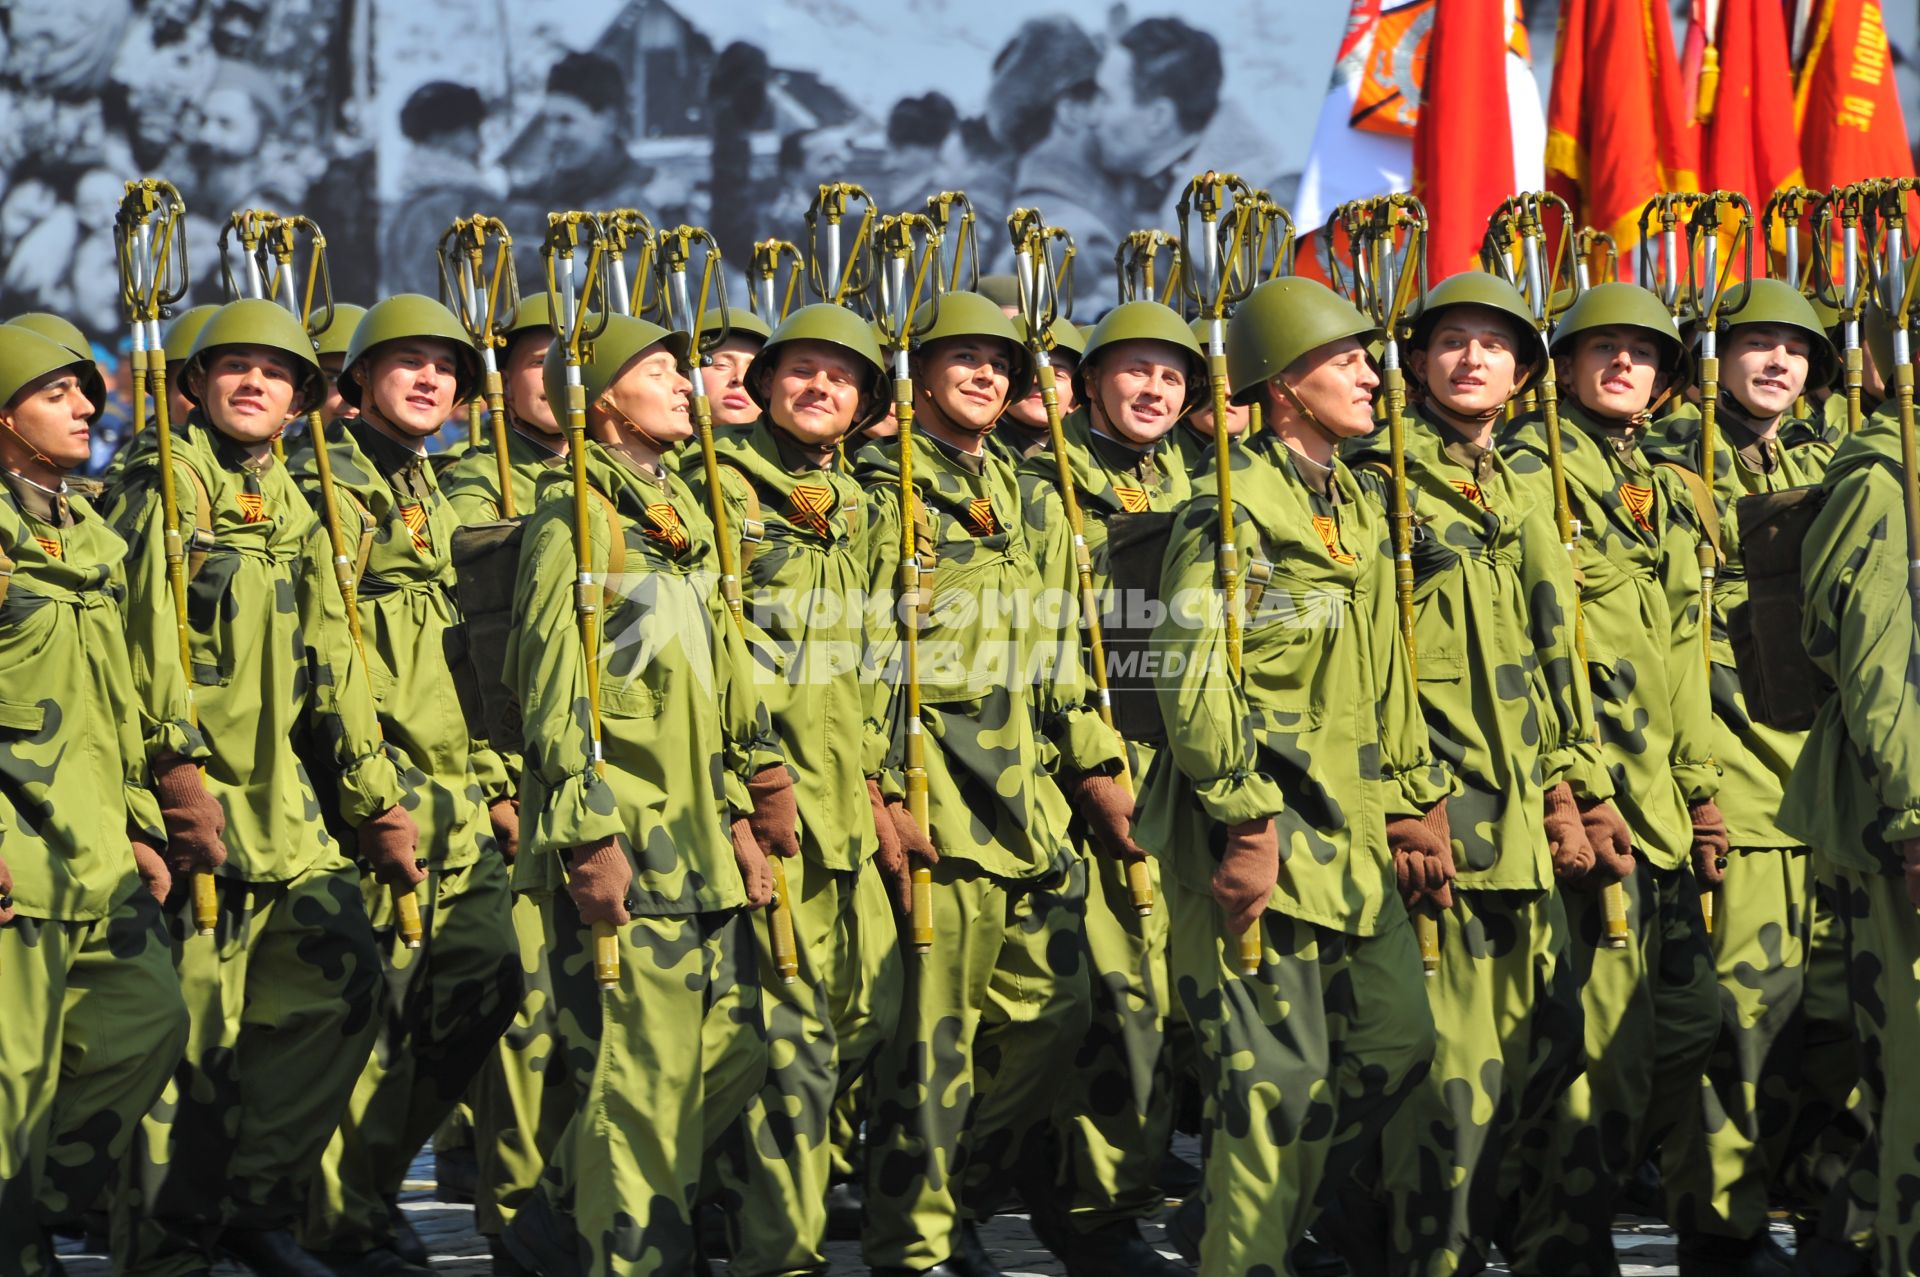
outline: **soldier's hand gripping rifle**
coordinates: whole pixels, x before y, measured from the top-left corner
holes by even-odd
[[[1570,207],[1558,195],[1537,192],[1520,195],[1503,203],[1493,216],[1510,224],[1521,255],[1521,285],[1543,345],[1548,341],[1555,315],[1555,299],[1567,285],[1568,239],[1576,244],[1568,305],[1587,289],[1589,277],[1580,270],[1601,234],[1588,228],[1574,232]],[[1583,611],[1580,595],[1579,540],[1583,529],[1572,509],[1564,463],[1563,439],[1558,409],[1556,372],[1551,357],[1544,362],[1537,395],[1546,443],[1556,528],[1574,576],[1571,604],[1576,669],[1573,676],[1584,683],[1589,679]],[[1629,942],[1625,885],[1614,881],[1602,891],[1603,943],[1608,949],[1625,950]],[[1554,251],[1547,251],[1547,213],[1558,213],[1561,234]]]
[[[800,285],[805,273],[805,266],[798,247],[789,241],[772,238],[754,243],[749,268],[751,310],[770,326],[777,326],[788,315],[799,295]],[[786,271],[784,288],[779,287],[780,273],[784,263]]]
[[[692,413],[702,458],[720,571],[720,592],[733,626],[744,637],[745,621],[737,554],[721,484],[710,401],[705,388],[703,369],[713,353],[729,336],[730,323],[721,250],[708,229],[683,225],[657,233],[654,263],[660,274],[660,292],[669,314],[668,327],[688,331]],[[798,956],[784,858],[775,852],[766,855],[773,882],[773,898],[769,912],[770,945],[775,969],[783,983],[794,983],[798,973]],[[697,257],[701,265],[697,293],[689,287],[690,267]],[[719,323],[709,329],[708,314],[717,312]]]
[[[1813,218],[1817,251],[1811,255],[1811,297],[1836,310],[1841,318],[1847,429],[1850,434],[1858,431],[1863,423],[1864,356],[1861,337],[1861,314],[1868,295],[1868,254],[1862,253],[1861,230],[1871,189],[1866,183],[1833,190],[1818,199]],[[1834,279],[1832,227],[1836,217],[1840,225],[1840,279]]]
[[[1242,667],[1241,577],[1234,528],[1227,404],[1228,389],[1224,348],[1225,322],[1229,307],[1252,289],[1254,269],[1252,262],[1255,203],[1251,190],[1238,176],[1210,171],[1190,179],[1178,203],[1179,244],[1184,265],[1183,290],[1208,324],[1207,363],[1214,418],[1216,479],[1218,487],[1219,523],[1216,545],[1216,575],[1222,598],[1226,650],[1231,676],[1238,681]],[[1258,920],[1238,937],[1238,963],[1243,975],[1257,975],[1264,957],[1262,929]]]
[[[604,774],[601,727],[599,652],[601,591],[593,573],[585,452],[586,404],[581,368],[591,342],[605,330],[610,312],[604,294],[604,232],[593,213],[574,211],[551,214],[542,250],[549,302],[557,339],[562,345],[567,393],[565,408],[573,489],[573,528],[576,563],[575,607],[587,681],[590,762],[597,774]],[[617,934],[610,921],[593,924],[595,977],[602,990],[618,986],[621,966]],[[584,267],[576,260],[582,247],[588,251]],[[609,528],[611,537],[623,535],[617,525]]]
[[[865,273],[874,267],[875,255],[869,251],[877,213],[865,189],[849,182],[822,183],[805,216],[807,231],[803,247],[810,287],[816,299],[849,306],[851,297],[866,293],[869,281]],[[842,225],[851,207],[860,208],[849,252],[842,240]]]
[[[310,336],[325,332],[335,317],[325,236],[313,219],[298,215],[270,220],[262,228],[263,253],[272,263],[268,293],[292,312]],[[356,567],[340,517],[322,406],[316,403],[308,408],[307,422],[322,499],[323,522],[327,532],[336,582],[343,600],[348,632],[361,664],[370,668],[358,609]],[[415,887],[397,884],[390,888],[395,910],[396,930],[406,948],[416,950],[423,946],[424,930]],[[296,283],[295,261],[302,238],[308,243],[308,264],[303,288]],[[378,703],[368,682],[369,710],[378,733]]]
[[[1069,526],[1079,588],[1081,619],[1088,647],[1100,719],[1119,736],[1113,717],[1098,594],[1085,535],[1084,517],[1072,475],[1058,398],[1051,329],[1062,308],[1057,282],[1066,269],[1053,258],[1056,245],[1062,249],[1069,265],[1073,250],[1071,236],[1062,228],[1044,225],[1037,208],[1017,209],[1007,221],[1015,252],[1015,276],[1018,301],[1046,415],[1057,483]],[[1145,860],[1130,858],[1124,863],[1130,901],[1138,916],[1145,917],[1153,913],[1154,897],[1150,873]],[[1131,799],[1135,791],[1127,757],[1128,743],[1121,737],[1119,783]]]
[[[655,255],[659,233],[649,219],[635,208],[611,210],[598,216],[606,236],[605,265],[608,276],[606,292],[609,305],[616,314],[649,317],[664,310],[665,298],[656,285]],[[637,244],[639,251],[630,286],[626,258],[627,250]]]
[[[143,384],[152,395],[163,526],[162,537],[189,718],[197,727],[197,708],[193,701],[192,655],[188,610],[186,556],[175,476],[164,348],[160,326],[161,313],[185,297],[189,286],[184,202],[176,188],[162,179],[129,180],[114,224],[123,306],[129,326],[134,377],[135,432],[144,427]],[[194,924],[198,935],[213,935],[218,921],[218,898],[213,874],[196,870],[191,883]]]
[[[900,524],[898,616],[900,620],[904,695],[904,778],[907,810],[922,833],[931,838],[918,660],[920,569],[914,527],[918,498],[913,486],[911,349],[916,332],[916,318],[923,296],[930,297],[926,327],[938,320],[940,246],[937,226],[924,214],[904,213],[887,217],[880,225],[876,272],[881,312],[878,316],[892,368],[899,466]],[[932,952],[935,932],[930,868],[923,864],[912,866],[909,928],[912,946],[921,956]]]
[[[1907,261],[1902,258],[1907,221],[1906,208],[1908,197],[1920,189],[1920,182],[1907,178],[1887,181],[1880,188],[1881,211],[1887,223],[1885,286],[1891,291],[1886,300],[1892,321],[1893,388],[1901,437],[1902,475],[1909,561],[1909,591],[1916,625],[1920,627],[1920,448],[1916,445],[1915,380],[1910,333],[1916,296],[1920,291],[1920,254]]]
[[[1406,469],[1405,382],[1400,359],[1400,340],[1427,289],[1426,239],[1428,224],[1424,206],[1409,194],[1396,194],[1345,207],[1354,254],[1355,299],[1381,329],[1383,344],[1380,371],[1386,394],[1391,474],[1389,521],[1399,622],[1410,679],[1418,680],[1412,558],[1413,520]],[[1439,966],[1438,924],[1424,902],[1413,915],[1424,974],[1433,977]]]
[[[499,518],[510,521],[516,515],[512,493],[512,471],[502,377],[496,352],[505,347],[505,335],[513,322],[521,300],[511,236],[501,219],[481,214],[455,219],[441,238],[437,252],[443,295],[480,351],[484,375],[483,392],[490,424],[500,489]],[[469,438],[478,445],[480,398],[469,400]],[[494,254],[490,269],[487,260],[489,247]]]

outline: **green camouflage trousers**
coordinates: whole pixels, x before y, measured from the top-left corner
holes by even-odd
[[[1620,951],[1605,948],[1601,893],[1560,888],[1572,929],[1568,959],[1579,984],[1585,1017],[1586,1072],[1567,1089],[1549,1119],[1545,1137],[1527,1148],[1520,1207],[1511,1245],[1503,1247],[1515,1273],[1611,1276],[1618,1271],[1610,1239],[1615,1199],[1626,1179],[1692,1106],[1720,1024],[1718,992],[1701,916],[1697,881],[1689,869],[1656,870],[1643,863],[1625,882],[1630,943]]]
[[[221,1227],[284,1228],[298,1220],[329,1135],[338,1123],[375,1038],[383,993],[379,951],[361,899],[358,870],[334,856],[286,883],[258,884],[219,878],[219,926],[213,938],[195,935],[189,892],[177,890],[166,911],[175,968],[191,1020],[183,1063],[140,1126],[113,1209],[113,1247],[117,1273],[170,1277],[206,1268]]]
[[[1556,893],[1455,888],[1455,907],[1440,920],[1440,967],[1424,984],[1438,1040],[1431,1069],[1390,1120],[1383,1136],[1383,1183],[1391,1200],[1393,1272],[1411,1277],[1445,1277],[1484,1270],[1489,1244],[1503,1241],[1521,1178],[1519,1146],[1542,1133],[1542,1122],[1584,1067],[1580,994],[1567,960],[1568,924],[1564,905]]]
[[[409,951],[397,936],[390,890],[366,875],[361,888],[382,949],[387,992],[375,1047],[354,1088],[348,1108],[326,1146],[321,1175],[313,1182],[299,1239],[309,1250],[354,1255],[393,1241],[386,1200],[398,1193],[411,1160],[463,1095],[476,1072],[490,1058],[521,997],[520,962],[514,947],[506,867],[490,850],[468,865],[451,869],[433,864],[418,889],[425,943]]]
[[[769,1055],[767,1083],[721,1142],[717,1164],[719,1201],[728,1224],[732,1253],[727,1271],[740,1277],[769,1277],[825,1271],[826,1197],[833,1171],[833,1120],[835,1104],[868,1069],[881,1043],[896,1033],[904,972],[900,935],[886,882],[872,861],[856,872],[832,871],[795,858],[784,861],[800,967],[794,983],[782,983],[773,969],[767,924],[757,919],[754,931],[766,1015]]]
[[[59,1271],[44,1231],[52,1225],[78,1221],[110,1185],[142,1117],[159,1097],[185,1045],[188,1025],[160,907],[140,888],[102,920],[60,923],[17,915],[0,933],[0,1110],[0,1273],[34,1277]]]
[[[619,986],[603,993],[594,979],[590,931],[581,926],[570,897],[560,891],[548,899],[555,944],[548,956],[554,1011],[568,1055],[593,1051],[593,1066],[570,1119],[550,1147],[540,1179],[500,1234],[520,1262],[550,1277],[594,1277],[689,1273],[697,1253],[693,1212],[706,1150],[764,1084],[767,1056],[750,915],[736,912],[636,918],[619,932],[621,976]]]
[[[1818,990],[1845,982],[1843,958],[1813,946],[1816,908],[1811,859],[1804,850],[1734,850],[1717,896],[1715,929],[1710,938],[1719,985],[1721,1029],[1697,1097],[1661,1149],[1670,1222],[1679,1230],[1745,1238],[1765,1231],[1769,1207],[1780,1197],[1779,1181],[1843,1110],[1855,1078],[1847,1049],[1852,1011]],[[1842,1015],[1837,1025],[1819,1017]]]
[[[1013,883],[984,874],[968,863],[948,858],[933,867],[935,940],[931,954],[906,957],[900,1026],[878,1053],[870,1080],[864,1256],[869,1264],[925,1269],[945,1261],[962,1220],[989,1218],[1003,1203],[1020,1166],[1040,1166],[1050,1143],[1050,1116],[1056,1088],[1088,1023],[1088,993],[1081,928],[1086,890],[1084,868],[1076,857],[1062,880]]]
[[[1238,937],[1229,937],[1212,897],[1168,881],[1166,896],[1170,925],[1169,966],[1175,993],[1197,1036],[1208,1131],[1205,1176],[1207,1216],[1200,1271],[1206,1277],[1277,1277],[1292,1273],[1289,1253],[1327,1204],[1348,1192],[1355,1166],[1378,1149],[1381,1130],[1426,1072],[1435,1047],[1434,1029],[1410,924],[1370,937],[1350,936],[1269,910],[1261,916],[1264,960],[1258,975],[1242,976],[1238,964]]]

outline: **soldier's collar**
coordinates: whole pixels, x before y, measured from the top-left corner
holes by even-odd
[[[1337,502],[1339,498],[1338,489],[1334,482],[1335,466],[1330,464],[1324,466],[1292,448],[1284,448],[1297,476],[1313,493],[1329,501]]]
[[[617,444],[602,444],[604,450],[614,463],[646,484],[656,487],[663,493],[669,490],[668,472],[663,460],[657,456],[649,458],[630,450],[629,445]]]
[[[1450,431],[1441,435],[1441,452],[1471,472],[1478,478],[1484,478],[1487,471],[1492,468],[1494,457],[1493,448],[1483,447],[1476,442]]]
[[[764,429],[771,439],[772,447],[778,464],[787,474],[802,475],[832,468],[833,455],[830,451],[824,460],[816,459],[810,452],[784,430],[772,424],[764,415],[756,425]]]
[[[1729,391],[1723,389],[1719,397],[1719,415],[1730,427],[1727,438],[1739,460],[1750,471],[1769,474],[1778,467],[1779,436],[1789,419],[1784,414],[1770,434],[1762,426]]]
[[[17,504],[23,511],[41,522],[58,527],[71,527],[74,522],[70,505],[71,490],[63,478],[57,489],[45,487],[17,473],[8,471],[0,473]]]
[[[565,459],[566,454],[554,445],[547,436],[524,426],[516,420],[509,419],[509,425],[520,440],[531,447],[548,455],[541,458],[543,462]]]
[[[425,456],[389,437],[360,416],[349,422],[349,429],[371,463],[390,483],[397,479],[411,479],[427,468],[427,461]]]
[[[961,469],[976,477],[984,475],[985,467],[985,458],[984,451],[977,454],[964,451],[928,432],[919,432],[916,437],[925,439]]]
[[[1154,451],[1154,445],[1141,446],[1132,444],[1103,432],[1096,426],[1089,426],[1089,435],[1093,452],[1102,463],[1113,469],[1124,472],[1131,472],[1143,466],[1151,457]]]

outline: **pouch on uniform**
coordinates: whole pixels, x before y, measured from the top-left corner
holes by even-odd
[[[1117,513],[1108,519],[1106,551],[1111,590],[1101,622],[1112,710],[1116,729],[1128,740],[1157,747],[1166,745],[1167,735],[1160,711],[1156,685],[1156,658],[1152,640],[1164,560],[1176,515],[1172,512]]]
[[[1805,486],[1739,498],[1735,504],[1748,589],[1748,603],[1730,610],[1726,622],[1742,692],[1752,720],[1780,730],[1799,731],[1810,728],[1819,709],[1836,689],[1831,681],[1809,658],[1801,638],[1804,613],[1801,575],[1803,542],[1829,495],[1825,486]]]
[[[472,735],[487,740],[496,750],[515,754],[523,748],[521,706],[504,681],[509,636],[513,627],[513,601],[526,518],[462,525],[451,536],[450,555],[456,578],[455,589],[465,631],[464,652],[459,654],[456,681],[468,680],[472,698],[478,702],[480,722],[469,722]]]

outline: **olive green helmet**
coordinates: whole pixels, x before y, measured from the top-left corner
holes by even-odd
[[[359,322],[366,315],[366,308],[350,303],[336,303],[328,326],[312,335],[318,355],[346,355]]]
[[[773,330],[765,321],[748,310],[729,308],[724,317],[724,327],[728,338],[739,338],[764,344]],[[716,309],[706,313],[700,332],[703,337],[721,332],[723,327],[723,315]]]
[[[1053,342],[1053,351],[1056,361],[1062,353],[1077,362],[1085,356],[1086,340],[1078,327],[1063,319],[1056,318],[1049,329]],[[1024,345],[1028,336],[1028,327],[1024,318],[1014,317],[1011,322]]]
[[[71,350],[27,326],[9,323],[0,327],[0,406],[8,405],[27,386],[50,373],[73,367],[83,361],[75,359]],[[96,408],[89,421],[97,419],[104,405],[90,397]]]
[[[208,352],[220,347],[238,345],[264,347],[293,357],[297,380],[293,410],[299,413],[317,406],[324,400],[324,373],[315,356],[313,343],[302,324],[284,307],[263,299],[241,299],[219,307],[206,321],[189,352],[182,373],[180,391],[190,402],[199,403],[186,378],[196,367],[204,368]]]
[[[205,304],[188,309],[175,317],[164,331],[163,342],[165,362],[170,368],[184,361],[188,356],[200,332],[207,322],[220,308],[218,304]]]
[[[605,329],[586,346],[580,371],[587,406],[591,406],[605,393],[628,365],[654,345],[664,345],[685,368],[690,341],[686,333],[668,329],[645,320],[616,314],[608,316]],[[546,394],[564,426],[567,407],[567,345],[555,340],[548,348],[543,365],[543,380]],[[587,328],[591,330],[595,316],[588,316]]]
[[[888,378],[885,357],[869,323],[847,307],[822,302],[804,306],[790,313],[769,336],[748,367],[744,380],[746,390],[763,412],[769,409],[768,388],[779,348],[786,343],[803,340],[824,343],[844,350],[857,357],[868,374],[861,389],[869,407],[864,420],[853,421],[851,429],[860,429],[888,407]]]
[[[1721,302],[1718,314],[1718,330],[1723,338],[1741,325],[1760,324],[1797,329],[1806,335],[1810,344],[1809,366],[1806,384],[1809,388],[1830,384],[1839,365],[1839,360],[1820,315],[1796,287],[1781,280],[1762,278],[1730,286]]]
[[[356,368],[375,348],[388,342],[410,338],[442,339],[452,343],[458,367],[455,403],[467,400],[478,390],[482,376],[481,358],[466,329],[446,306],[429,296],[408,293],[386,298],[367,310],[353,330],[337,385],[344,402],[357,408],[361,403],[361,388],[352,375]]]
[[[1516,393],[1539,377],[1546,363],[1546,350],[1525,299],[1514,286],[1498,276],[1480,271],[1467,271],[1452,276],[1431,288],[1421,301],[1406,348],[1424,350],[1439,319],[1447,309],[1460,306],[1475,306],[1501,313],[1514,321],[1516,340]]]
[[[1008,348],[1010,359],[1010,384],[1008,403],[1013,403],[1025,397],[1033,385],[1033,370],[1030,356],[1012,320],[989,298],[974,292],[955,291],[945,293],[921,306],[914,316],[914,349],[921,350],[941,341],[959,337],[980,337],[998,340]]]
[[[1086,374],[1097,362],[1098,352],[1107,347],[1128,341],[1156,341],[1175,347],[1185,356],[1188,367],[1186,398],[1180,410],[1184,412],[1197,400],[1207,384],[1207,367],[1204,349],[1187,321],[1165,304],[1150,300],[1136,300],[1120,304],[1100,319],[1085,342],[1080,365],[1074,370],[1074,391],[1082,401],[1087,401]]]
[[[975,290],[998,306],[1018,308],[1020,304],[1018,282],[1014,274],[989,274],[980,276]]]
[[[1260,398],[1262,387],[1301,357],[1321,347],[1350,337],[1367,343],[1379,335],[1372,321],[1328,286],[1308,277],[1288,276],[1263,283],[1250,292],[1227,325],[1225,353],[1232,402],[1237,405],[1252,404]]]
[[[1687,350],[1674,319],[1657,296],[1645,288],[1625,282],[1612,282],[1589,287],[1560,319],[1553,333],[1550,350],[1555,358],[1571,353],[1573,339],[1583,332],[1606,327],[1630,327],[1646,331],[1658,338],[1662,352],[1662,368],[1677,386],[1687,374]]]
[[[7,324],[32,331],[69,351],[74,362],[86,365],[81,377],[83,391],[96,407],[96,418],[104,411],[106,404],[106,391],[104,379],[93,357],[92,343],[78,327],[63,317],[49,312],[29,312],[13,317]]]

